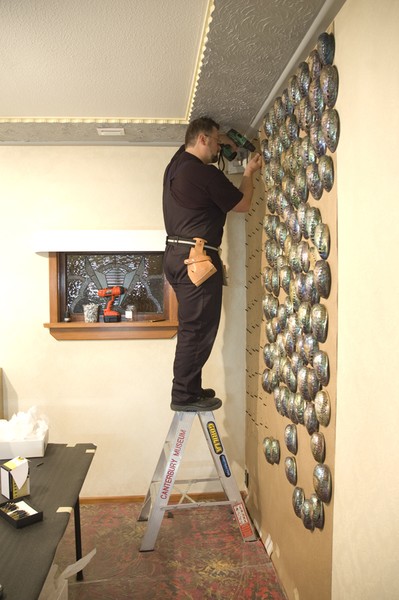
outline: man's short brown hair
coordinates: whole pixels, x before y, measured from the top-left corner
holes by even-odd
[[[200,133],[204,133],[210,135],[213,129],[215,128],[219,130],[219,124],[215,122],[212,118],[205,116],[196,119],[191,122],[188,126],[185,137],[185,145],[186,147],[194,145],[197,138]]]

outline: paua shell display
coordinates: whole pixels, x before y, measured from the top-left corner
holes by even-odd
[[[323,343],[327,340],[328,326],[328,312],[326,306],[322,304],[317,303],[312,306],[310,314],[311,326],[312,334],[317,341]]]
[[[323,187],[326,191],[331,191],[334,183],[334,169],[333,162],[332,158],[328,155],[324,155],[319,158],[318,167],[318,171],[321,183],[322,183]]]
[[[338,144],[340,132],[340,124],[338,112],[334,109],[328,109],[323,112],[321,120],[321,126],[324,137],[326,141],[327,146],[331,152],[335,152]]]
[[[323,185],[320,179],[318,168],[318,166],[316,163],[312,163],[307,166],[306,171],[307,184],[310,192],[314,199],[319,200],[323,193]]]
[[[328,392],[324,390],[320,390],[316,395],[314,402],[315,406],[316,416],[320,424],[321,425],[327,427],[330,421],[331,409],[331,405],[329,396]]]
[[[311,494],[310,501],[312,505],[313,513],[312,518],[314,527],[319,529],[323,529],[324,525],[324,507],[322,501],[318,498],[316,494]]]
[[[317,463],[323,463],[325,458],[325,439],[322,433],[317,431],[312,434],[310,440],[310,446],[312,454]]]
[[[308,529],[312,531],[314,530],[313,515],[313,505],[309,499],[305,499],[302,504],[301,509],[301,518],[304,525],[306,529]]]
[[[332,64],[334,60],[335,50],[335,39],[332,33],[323,32],[318,38],[316,48],[319,55],[321,61],[323,65]]]
[[[287,448],[291,453],[296,455],[298,450],[297,433],[297,429],[295,424],[288,424],[285,428],[284,437],[285,443]]]
[[[325,260],[328,258],[330,251],[330,231],[328,225],[324,223],[321,223],[316,226],[314,233],[314,243],[321,258]]]
[[[314,469],[313,474],[313,486],[318,498],[323,502],[327,503],[331,500],[332,486],[331,473],[329,468],[327,465],[319,463]]]
[[[294,511],[297,517],[301,517],[301,511],[303,503],[305,499],[305,495],[303,489],[299,487],[295,487],[293,491],[292,498],[292,502]]]
[[[319,424],[316,417],[315,408],[313,402],[307,402],[304,413],[304,423],[307,430],[310,435],[316,432],[319,428]]]
[[[323,260],[320,260],[316,262],[314,269],[315,278],[315,282],[316,288],[321,297],[328,298],[330,293],[331,287],[331,273],[329,265],[327,261]]]
[[[324,103],[327,108],[333,108],[336,102],[338,94],[338,70],[334,65],[328,64],[323,67],[320,74],[320,86]]]
[[[288,480],[291,484],[295,486],[297,482],[297,469],[296,462],[295,458],[290,456],[285,458],[285,473]]]
[[[327,353],[319,350],[314,354],[313,361],[313,365],[317,378],[320,382],[322,386],[327,386],[329,382],[330,375],[329,366],[329,361]]]

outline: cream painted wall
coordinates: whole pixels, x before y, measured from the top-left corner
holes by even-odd
[[[395,0],[348,0],[335,20],[336,55],[340,84],[337,108],[341,118],[341,135],[338,150],[338,244],[339,268],[338,386],[336,431],[335,500],[333,544],[333,600],[392,600],[399,597],[399,579],[398,558],[399,524],[398,428],[399,418],[398,386],[395,378],[399,371],[397,301],[399,293],[397,224],[399,220],[398,178],[399,86],[398,53],[399,2]]]
[[[73,341],[56,341],[42,325],[49,320],[48,284],[48,258],[33,252],[31,238],[35,231],[43,229],[163,229],[161,202],[163,170],[176,148],[120,147],[11,147],[0,147],[0,188],[1,208],[0,231],[0,270],[3,292],[0,296],[0,365],[3,369],[6,416],[36,405],[50,420],[50,441],[62,443],[94,442],[98,449],[82,492],[83,497],[123,496],[145,494],[172,416],[169,406],[175,340]],[[238,484],[243,487],[245,375],[244,246],[243,215],[230,214],[222,256],[230,266],[230,287],[225,290],[223,316],[215,348],[204,370],[204,385],[215,387],[225,403],[217,414],[217,420]],[[209,453],[197,422],[178,476],[205,476],[212,471]]]

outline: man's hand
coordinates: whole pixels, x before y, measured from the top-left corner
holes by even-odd
[[[245,169],[244,174],[245,175],[253,175],[256,171],[260,169],[262,165],[262,159],[260,154],[259,153],[255,153],[254,155],[249,161]]]

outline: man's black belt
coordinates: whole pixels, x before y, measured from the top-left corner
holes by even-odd
[[[196,243],[193,238],[187,238],[179,236],[167,236],[166,241],[166,245],[180,244],[192,246],[195,246]],[[209,250],[213,250],[214,251],[219,252],[219,248],[205,244],[204,243],[204,248]]]

